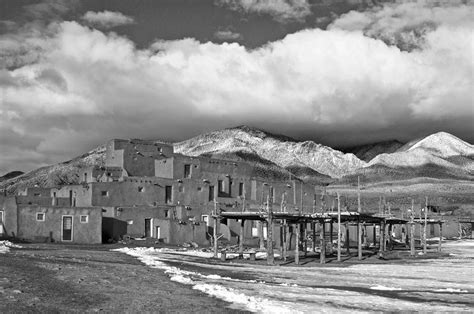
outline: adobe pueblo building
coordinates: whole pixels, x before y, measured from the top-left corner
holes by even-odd
[[[321,198],[320,188],[302,182],[296,178],[275,179],[271,180],[251,163],[200,157],[191,157],[173,153],[172,145],[151,141],[114,139],[107,144],[105,166],[85,168],[79,173],[80,184],[62,186],[54,188],[28,188],[13,197],[0,197],[0,211],[2,226],[0,235],[17,237],[34,241],[47,241],[83,243],[97,243],[120,240],[125,237],[154,238],[158,241],[171,244],[181,244],[185,242],[194,242],[200,245],[209,245],[213,234],[213,217],[224,212],[262,212],[269,201],[273,207],[285,210],[310,213],[323,202],[330,202],[329,197]],[[241,231],[240,221],[220,217],[217,223],[218,234],[224,239],[236,243]],[[266,231],[261,221],[256,220],[246,225],[244,232],[246,241],[250,244],[258,242]]]

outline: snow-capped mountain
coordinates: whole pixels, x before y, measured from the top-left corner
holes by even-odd
[[[372,159],[365,167],[369,167],[375,165],[384,165],[392,168],[401,167],[416,167],[428,164],[432,164],[444,167],[463,167],[449,160],[449,159],[456,156],[469,157],[474,156],[474,146],[446,132],[439,132],[426,137],[420,140],[416,140],[408,143],[400,148],[395,153],[389,154],[381,154]]]
[[[284,136],[274,135],[257,129],[244,126],[234,128],[226,129],[203,134],[188,140],[174,144],[175,152],[187,155],[195,156],[204,154],[241,152],[242,151],[257,155],[261,158],[268,160],[283,168],[299,167],[308,168],[325,175],[336,178],[352,172],[357,169],[365,165],[365,163],[352,154],[346,154],[323,145],[315,143],[311,141],[299,142],[295,140]]]

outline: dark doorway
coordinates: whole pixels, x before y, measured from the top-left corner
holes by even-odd
[[[165,202],[168,204],[172,203],[172,186],[165,186]]]
[[[151,223],[151,219],[149,218],[145,218],[145,237],[147,238],[152,236],[151,233],[152,228]]]
[[[73,217],[71,216],[63,216],[62,221],[62,241],[72,241],[73,239]]]

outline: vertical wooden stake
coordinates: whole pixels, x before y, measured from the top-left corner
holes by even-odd
[[[213,216],[214,224],[213,228],[214,248],[214,258],[217,258],[218,256],[218,246],[217,227],[217,203],[215,199],[214,200],[214,207]]]
[[[443,235],[442,237],[443,230],[442,223],[441,221],[439,224],[439,237],[438,248],[438,252],[442,251],[441,250],[442,240]]]
[[[296,237],[295,254],[295,264],[298,265],[299,263],[299,257],[300,239],[300,234],[301,232],[300,227],[300,223],[298,222],[295,227],[296,227]]]
[[[265,249],[264,236],[264,221],[259,221],[258,224],[259,231],[258,229],[259,237],[259,246],[261,250]]]
[[[349,225],[347,221],[345,224],[346,240],[345,246],[346,244],[346,249],[347,255],[350,255],[350,236]]]
[[[379,246],[379,250],[380,252],[384,252],[385,242],[385,222],[383,221],[381,221],[380,226],[380,232],[379,239],[380,243]]]
[[[337,193],[338,205],[338,220],[337,224],[338,228],[337,247],[337,261],[341,262],[341,213],[340,202],[340,198],[339,193]]]
[[[325,237],[324,239],[325,233],[325,224],[324,219],[321,223],[320,236],[320,245],[321,249],[320,258],[320,263],[323,264],[325,263],[326,245],[325,242]]]
[[[304,237],[302,242],[303,246],[304,255],[306,258],[307,254],[307,222],[305,221],[303,225],[303,235]]]
[[[314,222],[311,223],[312,233],[312,251],[315,252],[316,250],[316,223]]]
[[[270,195],[268,195],[267,198],[267,211],[268,215],[267,222],[267,264],[270,265],[274,265],[274,261],[273,242],[273,216],[272,207],[270,204]]]
[[[241,219],[240,226],[239,244],[239,259],[243,259],[244,243],[243,244],[244,236],[244,228],[245,220],[243,219]]]
[[[425,205],[424,218],[423,235],[423,253],[426,254],[427,252],[427,233],[426,235],[427,227],[427,220],[428,202],[428,197],[426,197],[425,200]]]
[[[414,201],[412,198],[412,204],[410,220],[410,256],[414,257],[415,255],[415,241],[414,237],[415,233],[414,214]]]
[[[283,220],[283,243],[283,260],[286,261],[287,257],[287,224],[286,220],[287,219]]]
[[[358,175],[358,209],[359,217],[357,222],[358,234],[358,260],[362,260],[362,228],[360,220],[361,208],[361,204],[360,185],[360,179]]]
[[[268,195],[267,198],[267,211],[268,215],[267,230],[267,264],[270,265],[274,265],[274,261],[273,242],[273,216],[272,207],[270,204],[270,195]]]
[[[329,254],[332,254],[333,252],[333,221],[331,217],[330,228],[330,249]]]
[[[377,225],[373,224],[373,245],[375,249],[377,244],[376,237],[376,226]]]

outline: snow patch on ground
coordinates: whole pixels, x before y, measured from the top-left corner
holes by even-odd
[[[176,267],[169,266],[161,261],[157,253],[163,252],[170,253],[177,253],[177,251],[166,249],[142,248],[120,248],[112,251],[121,252],[138,258],[142,262],[150,267],[160,269],[170,276],[170,280],[187,285],[191,285],[193,289],[201,291],[211,296],[216,297],[237,306],[236,308],[240,308],[248,311],[270,313],[293,312],[290,308],[286,308],[277,302],[263,298],[247,295],[232,288],[228,288],[218,284],[208,283],[204,279],[240,281],[247,283],[258,283],[254,280],[240,280],[227,277],[223,277],[217,274],[205,275],[195,272],[186,271]]]
[[[2,254],[6,253],[10,251],[10,248],[22,248],[22,247],[11,242],[7,240],[3,240],[5,241],[0,241],[0,254]]]
[[[437,289],[433,291],[440,292],[457,293],[468,293],[468,291],[467,290],[459,289],[449,288],[445,288],[447,289]]]
[[[393,287],[388,287],[381,285],[378,285],[370,287],[370,289],[374,290],[391,291],[399,291],[403,289],[399,288]]]

